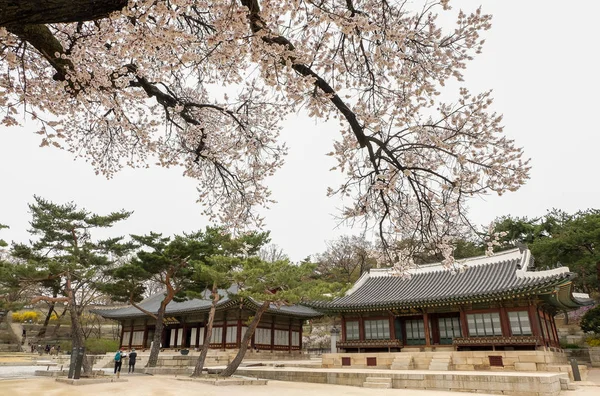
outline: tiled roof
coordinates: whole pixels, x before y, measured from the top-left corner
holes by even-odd
[[[398,277],[388,269],[377,269],[363,275],[346,295],[330,302],[317,302],[311,306],[331,312],[365,308],[392,308],[415,307],[434,304],[443,304],[492,298],[505,298],[520,294],[530,294],[551,289],[557,285],[567,283],[576,276],[565,267],[539,271],[532,270],[533,258],[528,250],[513,249],[488,257],[478,257],[465,260],[459,264],[464,267],[464,271],[452,272],[438,264],[426,265],[410,271],[408,277]],[[573,298],[571,289],[569,287],[570,299],[569,304],[581,305],[585,301]]]
[[[191,299],[181,302],[171,301],[167,306],[165,316],[169,316],[207,312],[209,311],[212,301],[209,297],[209,292],[201,299]],[[322,314],[309,307],[300,305],[283,306],[279,307],[272,304],[267,312],[283,315],[310,318],[321,316]],[[117,319],[139,317],[143,317],[148,316],[134,306],[125,306],[123,307],[104,309],[94,309],[93,312],[110,319]],[[137,305],[150,312],[157,313],[161,302],[164,297],[164,292],[156,294],[141,302]],[[238,303],[238,299],[231,299],[227,297],[228,293],[235,293],[234,287],[227,290],[219,290],[219,294],[223,296],[219,301],[217,305],[217,310],[224,309]],[[259,304],[255,301],[251,300],[245,303],[249,309],[257,309]]]

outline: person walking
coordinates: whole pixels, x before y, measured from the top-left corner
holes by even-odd
[[[128,373],[134,373],[134,370],[136,362],[137,354],[134,347],[129,354],[129,358]]]
[[[119,378],[122,364],[123,357],[122,353],[122,349],[121,349],[119,350],[118,350],[114,358],[115,365],[114,370],[114,374],[116,374],[117,378]]]

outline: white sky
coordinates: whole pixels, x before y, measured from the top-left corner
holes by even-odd
[[[494,89],[495,110],[504,114],[505,133],[525,149],[533,164],[530,181],[517,192],[500,197],[490,196],[470,202],[470,217],[475,224],[486,224],[500,215],[537,216],[554,207],[571,212],[597,206],[600,187],[596,178],[599,138],[598,127],[592,119],[600,109],[597,94],[600,90],[597,49],[600,41],[596,19],[600,12],[600,2],[579,0],[570,2],[556,1],[457,0],[450,3],[453,7],[470,11],[483,3],[483,12],[494,14],[492,30],[485,32],[486,43],[483,54],[470,64],[465,85],[473,92]],[[39,137],[31,133],[33,125],[22,128],[0,128],[0,222],[12,227],[1,234],[5,240],[27,241],[28,204],[35,194],[56,202],[74,201],[80,206],[101,214],[123,208],[135,212],[132,217],[114,229],[114,235],[157,231],[167,235],[204,228],[208,222],[200,216],[201,206],[196,204],[195,180],[183,178],[177,169],[124,170],[111,181],[95,175],[91,166],[80,160],[75,162],[69,153],[49,148],[39,149]],[[331,158],[325,156],[338,132],[337,124],[316,123],[301,114],[287,120],[283,134],[290,148],[287,164],[269,183],[277,204],[265,213],[267,229],[271,230],[272,242],[278,245],[295,261],[325,249],[325,242],[345,233],[358,232],[336,227],[334,216],[341,202],[325,197],[326,186],[336,186],[339,174],[327,171],[334,165]]]

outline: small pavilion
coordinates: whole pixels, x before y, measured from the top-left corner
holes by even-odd
[[[300,351],[302,347],[302,326],[305,320],[321,316],[322,314],[309,307],[299,305],[283,306],[279,307],[272,305],[263,315],[251,340],[251,348],[256,350],[279,351]],[[207,296],[201,299],[192,299],[181,302],[172,301],[167,306],[164,321],[165,325],[161,337],[162,348],[182,349],[187,348],[199,348],[206,342],[205,329],[212,300]],[[261,304],[249,299],[241,300],[237,298],[222,297],[217,306],[209,348],[220,349],[234,349],[239,347],[248,322],[258,309]],[[120,347],[141,349],[149,348],[155,332],[155,319],[133,306],[125,306],[109,309],[97,309],[93,311],[106,318],[118,321],[121,326]],[[138,304],[145,310],[156,314],[164,296],[163,293],[158,293]],[[229,291],[221,290],[219,294],[227,295]]]

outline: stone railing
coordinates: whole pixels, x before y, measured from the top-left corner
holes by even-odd
[[[485,337],[458,337],[453,339],[453,346],[489,346],[522,345],[543,345],[542,341],[539,337],[533,336],[512,336],[508,337],[500,336],[489,336]]]
[[[399,348],[403,346],[402,341],[397,339],[393,340],[385,339],[380,340],[360,340],[338,341],[336,344],[337,347],[342,348],[364,348],[397,347]]]

